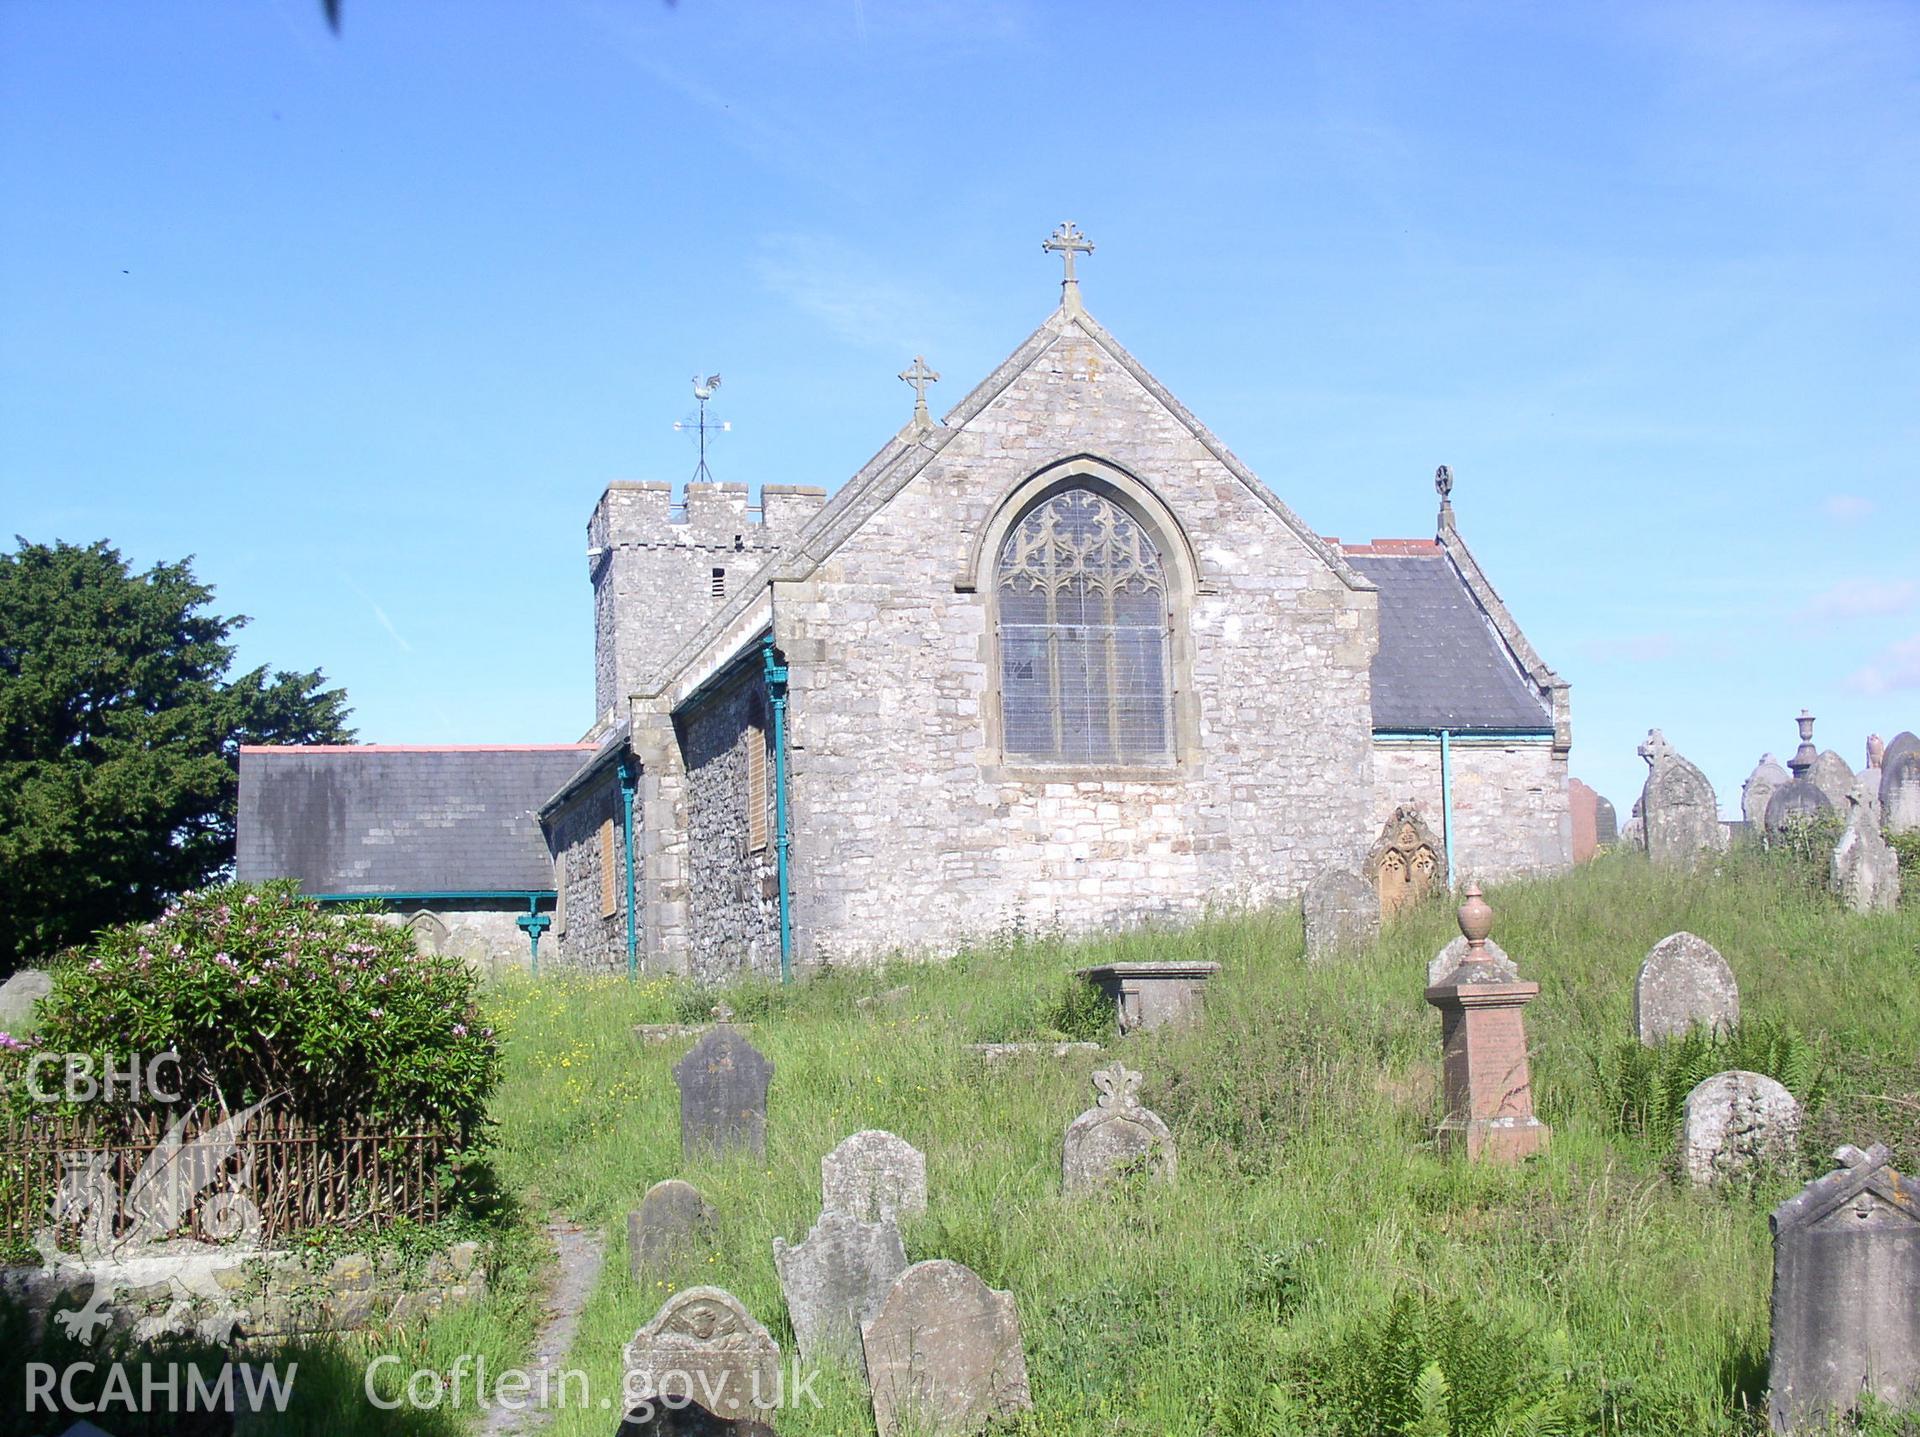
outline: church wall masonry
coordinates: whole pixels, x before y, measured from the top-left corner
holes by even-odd
[[[618,972],[626,968],[625,870],[621,800],[616,766],[610,764],[575,791],[546,819],[549,841],[555,856],[555,880],[560,899],[552,936],[559,941],[542,943],[542,966],[551,959],[570,968]],[[608,848],[602,832],[611,823],[613,914],[606,914],[603,859]],[[641,876],[638,867],[636,863],[636,887]],[[641,818],[636,810],[636,830]]]
[[[1453,865],[1459,878],[1545,874],[1564,870],[1572,863],[1572,820],[1569,807],[1567,753],[1554,751],[1548,742],[1491,744],[1468,737],[1454,739],[1450,756],[1453,786]],[[1371,825],[1376,834],[1399,804],[1412,802],[1437,833],[1442,825],[1441,759],[1438,741],[1418,744],[1382,740],[1374,747]]]
[[[735,673],[679,720],[687,799],[688,934],[690,971],[703,982],[722,982],[744,971],[777,977],[779,972],[778,907],[772,808],[771,756],[768,751],[764,686],[757,663]],[[764,762],[757,785],[749,774],[750,751],[757,744]],[[748,811],[753,801],[762,804],[761,824],[750,823]]]
[[[1081,928],[1144,917],[1195,913],[1208,903],[1288,897],[1331,860],[1362,845],[1371,820],[1369,666],[1377,639],[1374,592],[1350,586],[1101,346],[1074,327],[961,430],[926,468],[847,539],[805,581],[776,588],[776,634],[791,666],[796,933],[805,959],[858,957],[894,949],[939,951],[1017,921]],[[999,764],[988,748],[994,694],[988,593],[960,588],[977,535],[1020,482],[1074,454],[1096,455],[1156,493],[1188,535],[1199,565],[1198,590],[1176,598],[1174,624],[1187,635],[1180,763],[1168,771],[1024,771]]]

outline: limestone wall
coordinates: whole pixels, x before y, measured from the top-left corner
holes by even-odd
[[[797,939],[804,957],[863,958],[894,949],[939,951],[1015,922],[1079,929],[1149,916],[1194,914],[1209,903],[1290,898],[1334,855],[1352,850],[1370,821],[1369,663],[1377,642],[1376,595],[1351,588],[1112,356],[1075,330],[1015,381],[806,580],[776,590],[775,632],[792,670],[792,785]],[[1180,694],[1183,761],[1167,772],[1029,772],[1000,764],[988,748],[993,683],[988,594],[957,589],[974,543],[1007,494],[1029,476],[1075,454],[1098,455],[1156,493],[1192,541],[1199,589],[1177,603],[1175,624],[1188,651]]]
[[[627,965],[625,907],[627,901],[621,798],[616,769],[611,765],[573,794],[548,823],[549,842],[555,855],[555,883],[562,896],[553,927],[541,943],[542,968],[549,962],[581,970],[624,971]],[[612,824],[614,911],[607,915],[604,901],[602,824]],[[641,820],[636,809],[636,829]]]
[[[479,971],[491,975],[529,967],[529,937],[515,920],[527,911],[524,900],[507,903],[492,903],[480,900],[434,900],[425,902],[400,904],[380,915],[385,921],[413,926],[418,944],[430,950],[463,957]],[[543,939],[543,957],[548,940]]]
[[[1473,740],[1455,740],[1452,745],[1454,866],[1457,879],[1560,872],[1572,865],[1572,831],[1566,754],[1555,755],[1547,742],[1488,744]],[[1435,834],[1442,832],[1441,761],[1438,742],[1416,743],[1381,741],[1374,748],[1370,842],[1399,803],[1414,802]]]
[[[773,800],[773,765],[767,742],[768,719],[759,664],[738,671],[680,721],[687,802],[688,923],[690,972],[703,981],[722,981],[745,970],[777,977],[779,969],[778,905]],[[765,764],[758,797],[763,804],[763,832],[755,833],[750,822],[749,748],[758,744]]]

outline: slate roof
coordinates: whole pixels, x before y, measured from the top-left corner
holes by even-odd
[[[239,760],[236,875],[242,882],[294,877],[308,893],[520,893],[553,889],[552,863],[536,812],[595,751],[590,745],[416,747],[370,746],[242,747]]]
[[[1388,540],[1342,547],[1348,562],[1378,586],[1380,645],[1372,664],[1372,718],[1375,731],[1451,729],[1455,733],[1494,730],[1552,731],[1553,721],[1546,703],[1526,677],[1446,552],[1431,541]]]

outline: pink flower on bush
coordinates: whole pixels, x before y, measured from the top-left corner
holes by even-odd
[[[378,1007],[369,1008],[369,1015],[375,1019],[383,1019],[385,1015],[384,1010]]]
[[[457,1023],[452,1026],[451,1033],[457,1037],[463,1037],[467,1035],[468,1030],[465,1024]]]

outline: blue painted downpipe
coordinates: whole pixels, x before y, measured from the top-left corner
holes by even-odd
[[[638,774],[630,754],[620,760],[619,775],[622,803],[623,846],[625,858],[625,892],[627,965],[630,982],[638,976],[638,937],[636,903],[636,872],[634,830],[634,803]]]
[[[790,837],[787,802],[785,725],[787,713],[789,669],[778,661],[772,634],[768,633],[762,640],[763,668],[771,711],[771,741],[774,753],[775,833],[781,982],[792,982],[792,929],[790,873]]]
[[[1440,732],[1441,764],[1441,787],[1443,830],[1442,838],[1446,856],[1448,890],[1452,890],[1455,883],[1451,758],[1451,732],[1443,728]]]
[[[1456,735],[1449,729],[1434,730],[1378,730],[1373,735],[1375,741],[1424,743],[1437,740],[1440,747],[1441,765],[1442,837],[1446,855],[1448,888],[1453,888],[1456,881],[1454,847],[1453,801],[1451,761],[1452,740]],[[1495,742],[1523,742],[1550,743],[1554,735],[1551,730],[1508,729],[1502,730],[1476,730],[1457,735],[1464,740]]]

